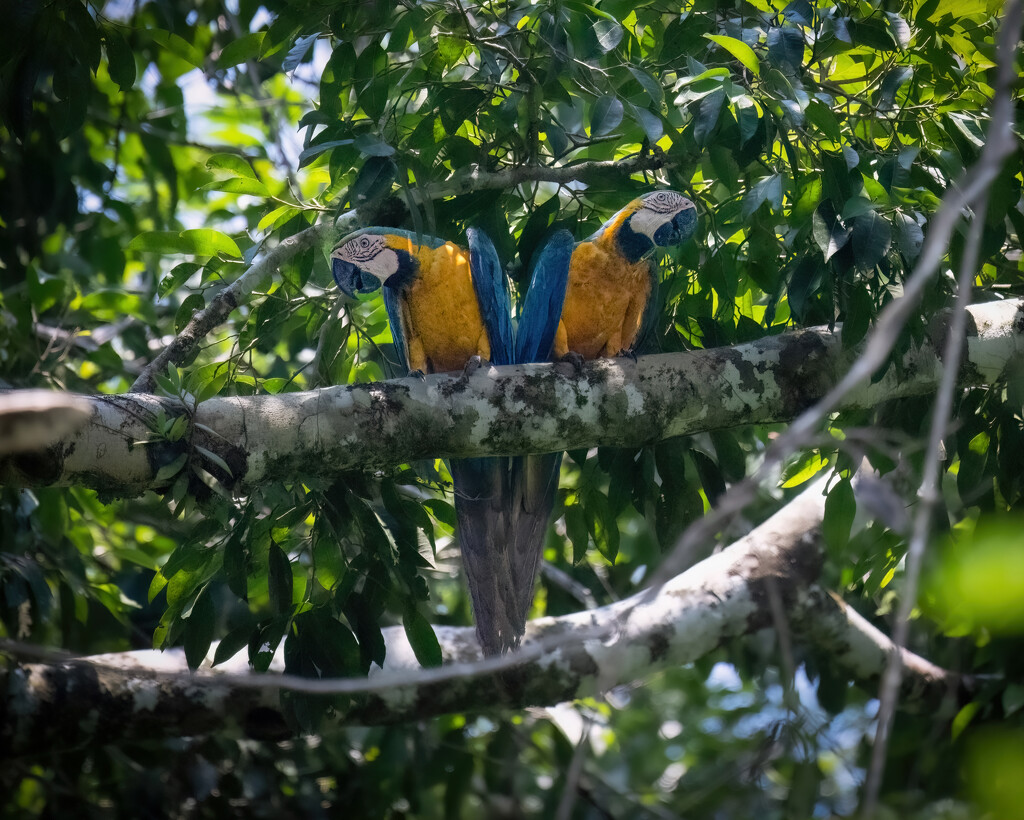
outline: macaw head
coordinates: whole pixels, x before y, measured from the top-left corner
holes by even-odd
[[[331,253],[332,272],[335,280],[341,290],[350,296],[360,293],[370,293],[385,285],[398,288],[413,277],[418,266],[412,241],[404,231],[394,229],[364,228],[345,237]]]
[[[633,201],[609,222],[605,229],[614,230],[617,242],[622,252],[634,262],[652,253],[655,246],[666,247],[682,243],[693,235],[697,226],[696,208],[693,202],[675,191],[662,190],[649,193]]]

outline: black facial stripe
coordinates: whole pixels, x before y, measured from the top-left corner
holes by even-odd
[[[356,263],[366,262],[372,259],[385,248],[382,237],[361,236],[349,241],[336,252],[340,257]]]
[[[671,191],[658,191],[644,200],[644,208],[659,213],[670,213],[681,210],[684,206],[684,202],[685,198],[679,194]]]

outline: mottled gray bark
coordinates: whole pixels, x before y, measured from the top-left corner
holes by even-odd
[[[272,396],[213,398],[195,409],[191,434],[178,442],[156,441],[151,428],[159,408],[171,415],[187,412],[178,403],[145,394],[91,397],[92,422],[77,433],[59,439],[48,451],[0,460],[0,479],[3,483],[81,485],[125,495],[162,487],[156,473],[185,453],[230,489],[244,490],[263,481],[332,474],[351,468],[386,469],[415,459],[546,452],[603,445],[640,446],[675,436],[745,424],[787,421],[821,397],[847,369],[858,350],[844,350],[838,335],[821,328],[782,334],[735,347],[589,362],[579,376],[569,363],[480,368],[470,376],[438,375]],[[1024,354],[1024,302],[1013,300],[972,307],[966,357],[960,366],[962,385],[982,385],[996,380],[1008,362]],[[937,318],[929,343],[906,354],[901,369],[892,368],[880,379],[848,394],[842,407],[871,407],[890,399],[934,392],[944,365],[938,355],[947,325]],[[231,469],[229,475],[198,448],[215,453]]]

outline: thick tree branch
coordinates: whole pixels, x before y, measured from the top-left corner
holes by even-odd
[[[585,696],[696,660],[730,640],[773,625],[769,587],[774,588],[797,638],[816,646],[850,675],[870,683],[881,672],[892,644],[849,609],[814,586],[822,561],[818,531],[824,507],[823,482],[817,482],[747,536],[667,583],[654,595],[644,593],[602,608],[530,622],[521,653],[482,661],[472,628],[436,628],[446,665],[439,669],[420,669],[401,627],[386,628],[387,661],[370,680],[314,680],[282,675],[246,675],[243,655],[216,669],[187,675],[182,651],[123,653],[64,663],[33,663],[9,670],[0,680],[8,695],[0,708],[0,747],[15,755],[81,744],[199,733],[238,723],[260,737],[280,737],[287,733],[277,695],[281,688],[313,694],[350,694],[354,698],[337,706],[341,724],[379,724],[423,718],[444,713],[546,705]],[[905,652],[908,684],[918,703],[935,703],[963,683],[955,676]]]
[[[456,457],[543,452],[600,445],[640,446],[675,436],[745,424],[783,422],[793,418],[834,386],[858,355],[857,349],[843,350],[839,336],[821,328],[782,334],[737,347],[591,362],[578,378],[569,364],[482,368],[471,376],[438,375],[272,396],[213,398],[196,408],[191,443],[216,453],[231,468],[231,475],[192,452],[195,461],[229,488],[243,490],[266,480],[315,475],[329,477],[343,470],[388,468],[420,458]],[[161,406],[169,416],[186,412],[179,404],[147,394],[91,397],[92,423],[47,451],[0,460],[0,482],[35,485],[84,485],[122,495],[160,488],[156,472],[188,451],[188,437],[179,442],[153,441],[152,422]],[[997,380],[1006,364],[1024,353],[1024,302],[1014,300],[971,307],[967,352],[960,369],[960,385],[985,385]],[[842,408],[869,408],[890,399],[934,393],[944,367],[938,352],[947,329],[937,320],[931,342],[906,354],[901,373],[892,367],[883,378],[846,396]]]

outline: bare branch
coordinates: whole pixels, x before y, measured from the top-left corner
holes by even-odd
[[[420,669],[402,627],[386,628],[387,662],[367,679],[319,680],[280,674],[248,674],[244,652],[218,668],[187,674],[182,650],[132,652],[74,660],[49,658],[0,673],[0,683],[10,695],[0,703],[0,748],[16,753],[96,742],[203,732],[236,722],[261,737],[281,737],[288,732],[279,710],[278,691],[357,696],[336,705],[339,723],[381,724],[469,710],[547,705],[599,693],[611,687],[649,676],[657,670],[692,662],[731,639],[773,625],[768,586],[772,584],[797,638],[812,643],[854,677],[874,681],[893,645],[854,612],[813,586],[822,562],[818,531],[824,507],[823,482],[819,480],[748,535],[667,583],[653,596],[646,593],[597,609],[530,622],[522,649],[508,656],[482,659],[472,628],[435,627],[446,665],[435,669]],[[919,702],[937,702],[961,683],[956,677],[904,651],[913,693]],[[0,652],[39,659],[9,641],[1,643]],[[105,716],[99,723],[86,718],[97,712]]]
[[[651,153],[639,154],[625,160],[587,161],[553,167],[540,165],[519,165],[495,171],[489,171],[476,167],[457,172],[446,180],[425,184],[418,194],[427,199],[440,199],[444,197],[482,190],[506,190],[528,182],[547,182],[562,185],[572,182],[591,184],[608,182],[616,177],[623,180],[635,173],[658,170],[673,166],[675,162],[659,150]]]
[[[77,396],[44,390],[25,390],[21,391],[0,392],[0,457],[15,453],[23,453],[44,450],[60,443],[62,439],[73,435],[88,423],[91,408],[88,400]]]
[[[471,376],[436,375],[270,396],[213,398],[199,405],[191,419],[196,423],[191,442],[217,454],[231,469],[230,476],[215,465],[202,465],[226,487],[239,491],[268,480],[316,474],[327,478],[347,469],[387,469],[421,458],[509,455],[605,445],[638,447],[671,437],[744,424],[781,422],[791,419],[829,391],[859,352],[842,348],[839,336],[821,328],[778,335],[737,347],[591,362],[579,377],[568,363],[481,368]],[[187,443],[154,440],[152,421],[162,409],[168,418],[190,412],[175,401],[141,394],[91,397],[92,423],[50,451],[0,464],[0,481],[17,484],[80,484],[126,495],[160,487],[156,472],[184,454]],[[1009,301],[973,306],[967,359],[959,372],[961,384],[987,384],[997,379],[1007,362],[1024,354],[1024,302]],[[872,407],[885,400],[934,392],[945,369],[934,344],[909,351],[902,374],[892,372],[846,397],[843,407]],[[934,334],[944,342],[945,326],[938,321]]]

